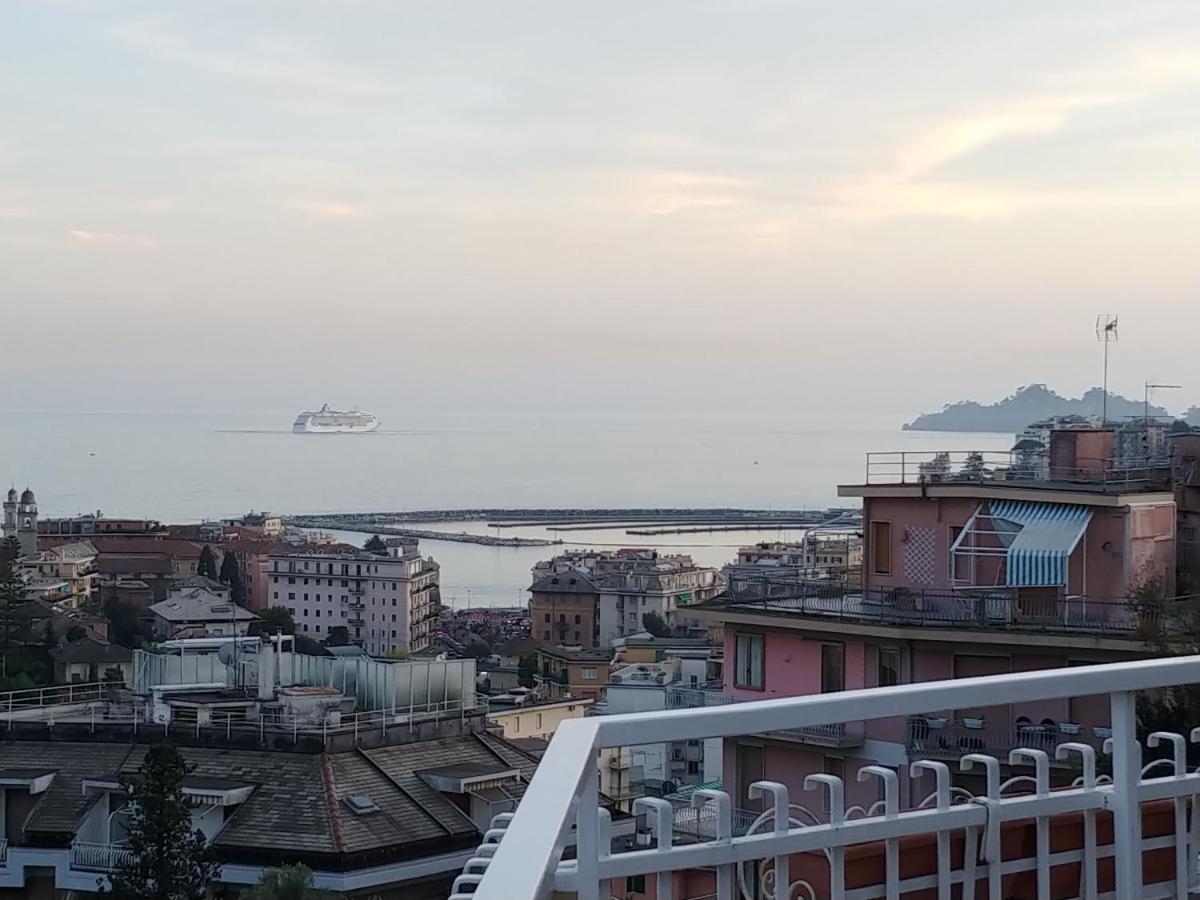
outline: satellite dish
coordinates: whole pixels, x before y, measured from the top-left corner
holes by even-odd
[[[218,658],[221,663],[227,666],[233,666],[236,653],[236,646],[233,642],[220,645],[218,652]]]

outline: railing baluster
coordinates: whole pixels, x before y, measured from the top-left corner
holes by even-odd
[[[1175,848],[1175,900],[1187,900],[1189,892],[1189,862],[1187,824],[1186,820],[1187,802],[1183,796],[1174,798],[1173,805]],[[1171,743],[1173,752],[1173,774],[1177,779],[1187,774],[1186,755],[1186,742],[1183,735],[1167,732],[1152,732],[1147,739],[1147,745],[1152,748],[1157,748],[1163,740]]]
[[[1113,811],[1115,878],[1115,892],[1117,897],[1130,898],[1141,896],[1143,892],[1141,859],[1142,853],[1141,843],[1140,810],[1138,803],[1138,791],[1140,780],[1140,756],[1136,733],[1136,716],[1135,695],[1131,690],[1110,693],[1113,759]]]
[[[772,781],[759,781],[749,785],[749,799],[757,799],[765,795],[770,795],[773,801],[773,817],[774,833],[778,835],[787,833],[790,827],[789,791],[786,785]],[[775,856],[774,869],[775,885],[774,896],[775,900],[787,900],[790,881],[789,856],[785,853]]]
[[[944,763],[926,760],[917,760],[910,764],[910,777],[916,777],[921,770],[934,771],[936,778],[937,809],[943,812],[950,809],[950,772],[948,766]],[[947,831],[940,829],[936,832],[937,850],[937,880],[938,900],[950,900],[951,892],[950,863],[950,837]]]
[[[1096,815],[1094,810],[1085,810],[1083,814],[1084,820],[1084,854],[1080,870],[1080,895],[1083,900],[1096,900],[1098,891],[1097,880],[1097,856]],[[1068,742],[1059,745],[1055,752],[1056,759],[1066,760],[1071,752],[1079,752],[1082,762],[1081,785],[1087,789],[1094,789],[1096,782],[1096,753],[1094,748],[1084,743]]]
[[[1049,818],[1043,815],[1035,817],[1036,839],[1036,857],[1038,897],[1050,897],[1050,867],[1049,863],[1050,847]],[[1019,748],[1011,751],[1009,755],[1009,765],[1016,765],[1025,759],[1032,760],[1035,767],[1036,793],[1040,797],[1049,796],[1049,756],[1043,749]]]
[[[598,767],[592,764],[582,784],[576,810],[576,823],[578,855],[578,882],[576,890],[579,900],[600,900],[598,863],[600,851],[598,840]]]

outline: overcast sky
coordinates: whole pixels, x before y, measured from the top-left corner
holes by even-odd
[[[297,410],[325,401],[379,408],[775,409],[800,416],[841,406],[908,416],[959,397],[994,399],[1034,380],[1074,393],[1100,380],[1095,314],[1120,313],[1123,335],[1113,358],[1113,386],[1137,397],[1146,378],[1187,383],[1169,405],[1200,402],[1194,350],[1200,327],[1200,19],[1195,2],[820,2],[757,0],[416,3],[365,0],[8,2],[0,26],[0,325],[5,359],[0,408]]]

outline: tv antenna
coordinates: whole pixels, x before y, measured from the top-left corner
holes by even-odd
[[[1157,389],[1181,389],[1182,385],[1154,383],[1147,381],[1144,386],[1145,390],[1144,397],[1144,420],[1148,423],[1150,419],[1149,406],[1150,406],[1151,392]]]
[[[1102,314],[1097,316],[1095,329],[1097,338],[1103,345],[1103,375],[1102,426],[1107,424],[1108,378],[1108,356],[1109,344],[1118,340],[1118,316],[1113,314]]]

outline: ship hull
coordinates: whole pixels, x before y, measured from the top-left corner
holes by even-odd
[[[293,433],[302,434],[361,434],[372,433],[378,430],[380,424],[378,420],[372,419],[362,424],[323,424],[309,419],[297,420],[293,427]]]

